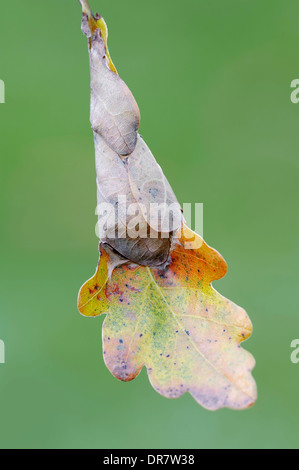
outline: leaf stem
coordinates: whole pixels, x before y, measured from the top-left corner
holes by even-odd
[[[79,0],[80,3],[82,7],[82,12],[86,14],[88,17],[89,18],[93,17],[92,16],[92,12],[89,5],[87,0]]]

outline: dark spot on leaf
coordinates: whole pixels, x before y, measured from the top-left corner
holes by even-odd
[[[154,198],[157,196],[158,192],[157,188],[151,188],[150,187],[149,192]]]

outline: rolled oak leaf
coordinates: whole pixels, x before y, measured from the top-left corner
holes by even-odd
[[[156,160],[140,135],[138,135],[136,147],[128,160],[122,160],[117,153],[112,150],[101,136],[95,133],[94,135],[98,198],[98,204],[106,202],[114,206],[115,210],[118,210],[118,220],[126,226],[132,214],[128,214],[129,206],[136,203],[145,222],[155,231],[165,233],[173,232],[180,228],[183,220],[181,208],[174,193]],[[119,203],[121,198],[127,203],[123,207]]]
[[[103,23],[99,15],[97,22],[95,17],[91,22],[87,14],[83,14],[82,26],[82,30],[89,40],[90,77],[91,81],[91,100],[90,121],[93,130],[104,138],[107,143],[114,151],[120,155],[129,155],[135,149],[137,138],[137,133],[140,121],[140,114],[138,106],[131,92],[125,83],[118,75],[111,61],[107,48],[107,37],[103,33]]]
[[[173,233],[181,226],[183,219],[180,206],[169,184],[156,160],[138,132],[140,117],[138,107],[128,87],[119,77],[111,60],[107,45],[108,31],[106,24],[100,15],[93,15],[86,1],[80,0],[83,9],[82,30],[89,40],[90,71],[91,79],[91,122],[94,134],[97,181],[97,200],[103,209],[103,203],[111,204],[111,209],[106,209],[111,215],[104,221],[103,214],[99,212],[98,233],[101,243],[105,243],[123,258],[142,265],[161,266],[168,262]],[[119,204],[119,198],[125,198],[125,204]],[[133,217],[137,211],[139,215],[138,219]],[[133,221],[138,229],[138,234],[133,225]]]
[[[134,379],[145,365],[152,386],[163,396],[174,398],[188,392],[205,408],[215,410],[224,407],[239,409],[251,406],[256,399],[256,388],[251,372],[255,363],[251,354],[241,348],[239,344],[251,335],[252,325],[245,311],[227,299],[223,297],[211,287],[211,282],[224,276],[226,272],[226,263],[218,252],[211,248],[189,229],[184,227],[179,241],[172,250],[170,263],[164,270],[127,264],[114,268],[110,279],[108,273],[109,255],[102,247],[98,268],[93,278],[86,282],[80,290],[78,302],[80,312],[85,316],[92,317],[105,313],[106,317],[103,326],[103,350],[105,363],[113,375],[120,380],[127,381]]]
[[[122,256],[133,262],[143,265],[160,266],[167,262],[171,245],[172,233],[181,227],[183,219],[180,206],[169,184],[156,160],[140,135],[138,137],[136,146],[129,158],[124,160],[115,152],[111,149],[102,136],[94,132],[97,184],[97,200],[99,209],[98,234],[101,242],[107,244]],[[110,204],[107,208],[105,218],[102,212],[106,207],[105,203]],[[134,226],[138,226],[138,231],[134,232]],[[138,216],[134,217],[137,212]]]

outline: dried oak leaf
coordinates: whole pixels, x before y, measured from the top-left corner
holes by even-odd
[[[106,217],[99,213],[98,234],[101,242],[107,244],[127,259],[145,265],[162,265],[168,260],[171,242],[172,233],[181,227],[182,221],[182,214],[180,206],[161,168],[156,161],[150,150],[140,135],[138,135],[136,146],[127,162],[122,160],[118,154],[112,150],[101,136],[96,133],[94,135],[97,181],[97,202],[103,211],[106,203],[111,205]],[[128,231],[132,236],[134,220],[132,209],[139,211],[138,222],[138,236],[131,238],[124,236]],[[163,214],[158,208],[174,208]],[[157,238],[146,236],[151,230]],[[120,205],[120,195],[125,199],[125,203]]]
[[[93,33],[92,28],[89,28],[87,16],[84,16],[81,29],[89,39],[90,48],[89,50],[91,89],[91,99],[90,118],[92,129],[97,133],[101,135],[112,149],[120,155],[128,155],[134,150],[137,140],[137,133],[140,121],[140,112],[137,104],[130,90],[126,84],[110,66],[110,57],[107,56],[107,49],[106,42],[101,34],[102,29],[98,28]]]
[[[108,203],[118,220],[108,218],[106,230],[99,230],[100,246],[100,259],[95,276],[84,284],[79,293],[78,306],[83,315],[93,317],[103,313],[107,314],[103,327],[103,349],[106,365],[115,377],[125,381],[132,380],[146,366],[151,383],[158,392],[167,397],[177,397],[188,391],[203,407],[213,410],[223,407],[239,409],[252,405],[256,398],[256,386],[251,374],[254,364],[253,356],[240,347],[240,343],[251,335],[252,327],[245,311],[216,292],[211,286],[211,282],[224,276],[226,272],[226,263],[220,255],[184,225],[178,238],[183,221],[180,207],[172,190],[160,167],[138,132],[140,117],[138,107],[130,90],[118,75],[110,57],[107,44],[108,30],[102,17],[91,13],[87,0],[80,0],[83,10],[82,31],[88,36],[91,76],[91,122],[94,133],[96,162],[98,203]],[[141,216],[137,225],[145,230],[146,237],[133,238],[126,233],[129,225],[128,208],[135,204],[140,208]],[[150,208],[155,204],[175,205],[174,211],[161,217],[158,210],[149,218]],[[119,195],[126,198],[125,207],[119,204]],[[157,238],[150,237],[148,231],[155,229]],[[115,228],[123,236],[115,237],[113,233]]]

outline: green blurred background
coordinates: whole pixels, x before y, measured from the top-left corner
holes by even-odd
[[[0,77],[6,84],[6,103],[0,105],[1,201],[1,258],[0,337],[6,345],[6,364],[0,364],[0,447],[164,448],[252,448],[299,447],[299,366],[290,362],[290,341],[299,336],[298,287],[298,191],[299,106],[290,102],[290,82],[299,76],[299,5],[297,1],[255,0],[150,0],[91,0],[92,8],[104,16],[109,26],[111,54],[121,76],[127,82],[138,102],[142,117],[140,130],[164,170],[181,202],[204,202],[204,237],[208,243],[219,250],[228,262],[228,276],[214,284],[220,292],[245,308],[253,321],[254,335],[244,346],[256,356],[257,365],[254,371],[260,397],[253,408],[238,412],[226,409],[215,412],[204,411],[188,394],[176,400],[167,400],[152,390],[144,370],[134,382],[122,383],[113,378],[103,363],[101,349],[101,318],[87,319],[78,314],[76,304],[78,288],[94,272],[97,261],[97,240],[94,232],[96,197],[93,140],[89,122],[89,78],[87,44],[80,30],[81,13],[78,0],[24,1],[2,2],[0,18]]]

